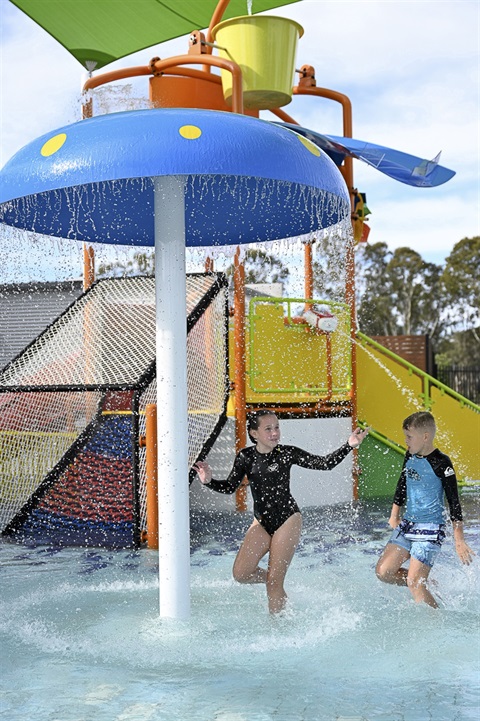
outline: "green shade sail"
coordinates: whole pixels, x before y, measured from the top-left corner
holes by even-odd
[[[43,28],[62,45],[88,70],[98,69],[116,60],[148,47],[188,34],[193,31],[207,28],[219,0],[9,0]],[[255,14],[293,3],[300,0],[253,0],[252,12]],[[248,13],[247,0],[230,0],[222,20]]]

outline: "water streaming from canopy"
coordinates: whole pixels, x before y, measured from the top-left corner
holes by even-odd
[[[292,131],[260,120],[231,113],[188,109],[162,110],[157,109],[116,113],[93,118],[58,129],[25,146],[1,170],[0,222],[48,235],[89,242],[156,246],[158,408],[167,410],[159,414],[158,443],[160,474],[166,481],[160,487],[160,615],[182,618],[189,616],[189,531],[187,445],[185,418],[187,414],[186,385],[185,285],[185,246],[225,246],[298,236],[335,225],[350,215],[349,195],[341,174],[329,157],[309,140]]]

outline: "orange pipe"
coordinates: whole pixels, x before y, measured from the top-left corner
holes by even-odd
[[[83,290],[86,291],[91,287],[95,280],[95,265],[94,263],[95,255],[93,246],[89,246],[85,241],[83,244]]]
[[[213,37],[212,32],[214,27],[221,21],[225,11],[229,4],[230,0],[218,0],[217,5],[212,15],[205,39],[207,43],[213,43]],[[212,55],[213,47],[205,44],[205,54]],[[204,72],[211,75],[211,66],[204,64],[203,69]]]
[[[298,121],[297,121],[280,108],[275,108],[277,109],[270,109],[270,112],[279,118],[284,122],[292,124],[299,125]]]
[[[164,71],[162,74],[167,75],[175,75],[193,78],[194,79],[200,79],[204,80],[221,85],[222,81],[220,76],[215,74],[207,73],[203,71],[190,68],[173,67]]]
[[[304,263],[305,269],[304,290],[306,299],[313,299],[313,274],[312,251],[312,243],[305,243],[304,250]],[[310,304],[306,304],[305,307],[307,310]]]
[[[344,415],[350,414],[350,406],[349,402],[343,403],[340,401],[332,404],[322,401],[310,403],[305,402],[297,406],[289,406],[278,404],[272,404],[271,409],[273,412],[281,415],[304,416],[317,416],[318,414],[341,417],[343,412]],[[249,412],[257,410],[257,406],[249,403],[248,408]]]
[[[135,66],[128,68],[123,68],[99,75],[88,78],[83,87],[83,92],[94,89],[102,85],[118,80],[145,75],[151,75],[153,70],[148,66]]]
[[[327,397],[324,399],[327,401],[331,400],[333,392],[333,384],[332,361],[332,350],[331,335],[328,333],[326,333],[326,360],[327,382]]]
[[[156,404],[147,404],[145,411],[146,425],[146,434],[145,438],[146,454],[146,505],[147,527],[147,547],[151,549],[158,549],[159,545],[158,540],[158,487],[157,464],[157,409]]]
[[[153,74],[160,74],[166,69],[176,65],[201,64],[218,67],[222,69],[227,70],[232,73],[232,110],[234,113],[243,114],[243,81],[241,68],[238,64],[232,61],[215,56],[205,54],[197,56],[190,55],[178,56],[164,60],[152,61],[152,66]]]
[[[344,94],[329,89],[316,87],[309,87],[295,86],[292,91],[294,95],[312,95],[322,97],[333,100],[341,104],[343,113],[343,136],[352,138],[352,108],[350,99]],[[353,162],[352,158],[345,158],[343,174],[350,194],[353,199]]]
[[[232,61],[215,56],[207,55],[198,56],[190,55],[182,55],[163,60],[159,59],[153,59],[149,66],[140,66],[129,68],[125,68],[89,78],[83,86],[83,93],[107,83],[126,78],[144,75],[150,75],[163,74],[170,70],[169,74],[182,74],[177,66],[193,64],[201,64],[218,67],[232,73],[232,111],[239,114],[243,114],[243,81],[241,67]],[[203,77],[208,80],[211,73],[202,73],[198,71],[199,75],[192,75],[193,70],[187,74],[191,77]],[[212,81],[221,83],[221,79]]]
[[[244,266],[240,261],[240,249],[237,248],[234,259],[234,357],[235,419],[235,449],[237,453],[246,446],[246,401],[245,384],[246,362],[245,333],[245,271]],[[236,507],[238,511],[245,511],[247,506],[246,501],[247,496],[245,481],[236,492]]]
[[[221,21],[225,11],[229,4],[230,0],[219,0],[216,7],[214,11],[207,31],[206,38],[205,38],[207,42],[212,42],[212,31],[215,26]],[[206,53],[211,54],[212,52],[212,48],[206,45]]]

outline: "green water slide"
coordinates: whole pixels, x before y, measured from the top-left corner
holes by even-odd
[[[357,409],[359,421],[371,427],[372,431],[361,447],[359,453],[360,474],[359,481],[359,498],[392,496],[401,468],[405,450],[402,429],[402,420],[415,411],[428,410],[435,416],[437,424],[436,445],[451,458],[461,485],[480,484],[480,407],[363,334],[358,332],[357,359]]]

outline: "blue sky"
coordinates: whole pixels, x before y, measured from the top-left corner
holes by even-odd
[[[317,85],[347,93],[353,105],[353,136],[430,159],[442,150],[441,163],[457,172],[453,180],[435,189],[412,188],[397,182],[358,161],[354,163],[355,185],[366,194],[370,210],[371,242],[385,241],[391,249],[405,245],[414,248],[428,261],[442,264],[456,242],[466,236],[479,235],[479,126],[479,34],[480,4],[475,0],[434,1],[426,0],[345,0],[304,0],[271,13],[296,19],[306,30],[298,46],[296,66],[310,64],[316,68]],[[0,165],[4,164],[17,150],[37,136],[80,118],[80,91],[84,70],[62,47],[7,0],[0,0],[1,27]],[[323,133],[342,135],[340,106],[324,99],[297,97],[284,109],[305,126]],[[146,64],[155,55],[166,57],[187,51],[187,37],[133,55],[106,68]],[[148,79],[143,79],[134,85],[133,95],[148,95]],[[5,233],[0,234],[0,242],[5,243]],[[266,112],[263,117],[275,119]]]

